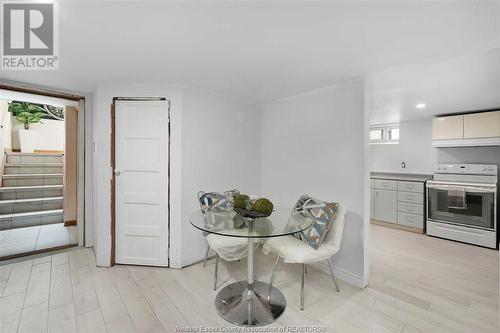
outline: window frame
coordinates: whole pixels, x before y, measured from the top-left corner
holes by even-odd
[[[400,136],[400,129],[399,124],[384,124],[382,125],[374,125],[370,126],[369,131],[369,144],[371,145],[394,144],[399,144]],[[381,139],[371,139],[371,132],[376,130],[380,130],[382,131],[382,135]],[[389,138],[389,132],[394,129],[398,129],[398,138],[396,139]]]

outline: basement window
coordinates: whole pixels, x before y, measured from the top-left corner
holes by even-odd
[[[400,132],[398,124],[387,124],[383,125],[370,126],[370,144],[399,144],[399,136]]]

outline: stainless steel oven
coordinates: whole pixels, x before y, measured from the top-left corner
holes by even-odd
[[[453,184],[445,183],[433,182],[427,185],[428,191],[428,219],[438,221],[475,228],[479,228],[489,230],[496,230],[495,221],[496,213],[496,186],[490,186],[466,183],[457,183]],[[462,207],[450,206],[450,196],[458,192],[463,192],[464,200],[464,204]]]
[[[494,248],[498,248],[497,226],[498,198],[497,191],[498,175],[498,167],[493,165],[449,164],[436,166],[433,180],[427,181],[426,231],[428,235]]]

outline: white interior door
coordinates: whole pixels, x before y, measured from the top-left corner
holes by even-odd
[[[116,248],[115,257],[115,263],[161,266],[168,266],[168,123],[168,101],[116,101],[115,108],[115,216],[116,220],[115,244]]]

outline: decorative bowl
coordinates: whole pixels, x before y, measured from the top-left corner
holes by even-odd
[[[268,217],[272,214],[270,213],[268,214],[245,209],[237,208],[235,206],[234,210],[236,213],[244,217],[249,218],[261,218]]]

